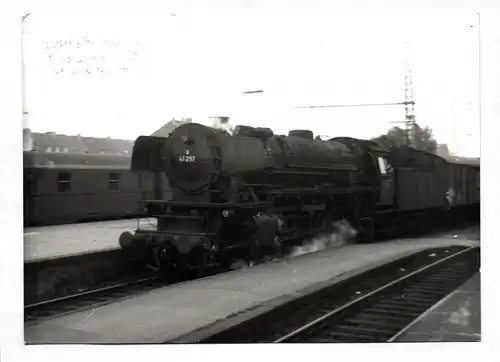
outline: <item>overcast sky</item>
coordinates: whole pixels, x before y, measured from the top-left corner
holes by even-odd
[[[412,66],[417,120],[422,126],[431,126],[439,143],[448,143],[452,151],[465,156],[479,156],[477,11],[483,11],[495,1],[455,2],[450,6],[434,4],[417,8],[409,6],[413,2],[382,2],[368,8],[361,2],[315,1],[221,1],[203,2],[185,1],[148,1],[120,6],[104,6],[73,10],[43,7],[33,8],[25,29],[25,102],[29,115],[27,126],[34,131],[134,139],[140,135],[152,133],[173,117],[189,117],[206,124],[210,115],[230,116],[233,124],[246,124],[270,127],[280,133],[293,129],[311,129],[315,134],[367,138],[377,136],[392,126],[391,121],[404,121],[403,106],[389,107],[297,109],[291,107],[309,105],[397,102],[404,101],[405,58]],[[500,24],[496,24],[494,13],[481,14],[483,63],[482,70],[483,88],[498,86],[499,80],[491,70],[500,52]],[[242,95],[243,90],[264,89],[262,94]]]

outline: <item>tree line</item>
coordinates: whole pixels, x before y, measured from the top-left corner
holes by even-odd
[[[415,149],[425,151],[431,153],[436,153],[438,144],[437,143],[433,136],[432,129],[428,127],[421,128],[416,122],[408,128],[408,136],[406,130],[396,126],[390,129],[387,133],[371,139],[381,145],[390,148],[402,146],[406,145],[415,148]]]

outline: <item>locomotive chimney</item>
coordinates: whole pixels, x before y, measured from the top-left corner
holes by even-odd
[[[300,137],[308,139],[313,140],[313,132],[309,130],[292,130],[289,132],[289,136]]]

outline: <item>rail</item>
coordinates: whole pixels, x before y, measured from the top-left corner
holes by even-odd
[[[451,288],[441,288],[445,286],[456,287],[457,282],[463,279],[459,263],[460,257],[478,248],[472,247],[456,253],[397,279],[377,289],[326,314],[274,341],[275,343],[292,342],[306,342],[363,341],[392,342],[398,338],[416,318],[430,308],[449,293]],[[370,301],[370,306],[362,305]],[[436,268],[445,265],[445,268]]]
[[[333,282],[328,286],[301,296],[250,318],[239,317],[236,324],[226,323],[229,327],[219,328],[213,326],[205,331],[196,331],[169,343],[297,343],[312,342],[317,343],[342,342],[393,342],[426,311],[448,295],[476,273],[479,267],[479,247],[455,247],[429,249],[338,282]]]
[[[59,316],[90,307],[95,307],[107,304],[141,293],[157,288],[164,285],[157,277],[149,277],[140,279],[91,290],[41,302],[25,305],[24,310],[24,318],[25,322],[32,322],[51,317],[55,315]]]

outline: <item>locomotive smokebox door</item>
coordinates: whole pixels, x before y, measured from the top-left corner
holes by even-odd
[[[189,124],[178,127],[170,136],[166,144],[165,155],[166,159],[165,166],[165,172],[169,180],[177,187],[189,193],[197,193],[205,190],[215,181],[219,174],[220,164],[219,136],[217,131],[210,128],[195,124]]]

